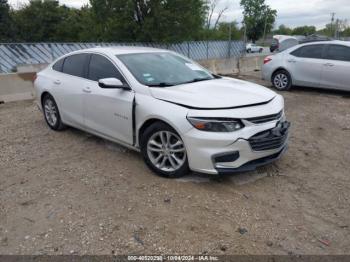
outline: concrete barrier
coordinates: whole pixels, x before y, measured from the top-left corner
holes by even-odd
[[[251,56],[247,57],[235,58],[227,59],[223,59],[201,60],[196,62],[207,68],[214,73],[223,75],[238,74],[256,70],[260,70],[264,60],[265,56]]]
[[[20,73],[18,74],[14,73],[8,74],[0,75],[0,102],[8,102],[32,99],[34,98],[35,94],[32,81],[35,73]]]
[[[22,66],[18,69],[19,73],[6,74],[0,75],[0,102],[7,102],[23,100],[28,99],[34,99],[35,94],[32,82],[33,77],[35,72],[39,71],[47,65],[30,65],[28,66]],[[252,56],[248,57],[225,59],[221,59],[201,60],[197,62],[211,71],[216,74],[228,75],[233,74],[238,74],[256,70],[260,70],[261,66],[263,62],[264,56]]]

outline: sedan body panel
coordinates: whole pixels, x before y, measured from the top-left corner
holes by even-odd
[[[275,97],[275,93],[258,85],[230,78],[226,78],[222,79],[218,79],[171,87],[163,88],[151,88],[151,93],[155,98],[164,100],[191,107],[198,108],[208,109],[225,108],[245,106],[247,105],[263,103],[269,101]]]
[[[275,147],[262,150],[253,150],[251,139],[255,136],[261,137],[260,133],[269,132],[276,129],[279,133],[281,124],[286,122],[283,97],[264,87],[252,83],[230,78],[218,78],[211,75],[210,80],[196,81],[168,86],[151,87],[139,81],[125,63],[118,58],[118,54],[124,54],[153,53],[152,59],[164,59],[169,54],[178,55],[164,50],[137,48],[98,48],[71,53],[61,59],[82,53],[91,57],[84,63],[85,73],[79,77],[64,73],[64,60],[60,69],[53,68],[58,60],[38,74],[35,85],[39,107],[42,95],[47,92],[55,99],[64,124],[70,125],[101,137],[121,144],[138,151],[142,150],[141,139],[144,131],[155,122],[163,122],[172,128],[183,142],[190,170],[210,174],[216,174],[238,168],[253,161],[271,156],[270,160],[264,159],[259,163],[266,163],[285,152],[288,142],[286,137],[273,137],[273,141],[262,142],[264,146],[275,142]],[[188,118],[209,119],[217,123],[226,122],[240,122],[238,129],[221,131],[204,131],[197,128]],[[104,74],[105,67],[91,66],[92,55],[102,55],[110,61],[113,69],[109,68],[108,74]],[[122,83],[124,85],[109,87],[100,83],[101,78],[94,79],[90,76],[103,75],[102,81],[114,76],[108,75],[115,69],[120,72],[120,79],[114,77],[114,83]],[[196,70],[206,70],[191,65],[191,61],[179,56],[172,63],[186,63],[184,70],[188,67],[189,75],[197,75]],[[222,163],[222,158],[216,159],[216,156],[233,152],[239,152],[238,158]],[[145,81],[155,81],[153,71],[148,71],[152,65],[147,66],[147,73],[141,72],[139,77],[144,77]],[[202,75],[209,76],[209,72],[201,72]],[[90,70],[96,70],[93,75]]]
[[[324,41],[320,42],[309,43],[295,46],[284,51],[267,57],[266,63],[262,65],[262,77],[264,80],[271,81],[275,72],[282,69],[286,71],[290,74],[293,85],[301,86],[314,87],[343,90],[350,91],[350,73],[350,43],[343,41]],[[307,52],[299,51],[303,49],[308,48]],[[332,48],[333,52],[328,51]]]
[[[350,62],[341,61],[327,60],[323,65],[322,69],[322,73],[320,87],[324,88],[333,87],[336,89],[347,91],[350,91]]]

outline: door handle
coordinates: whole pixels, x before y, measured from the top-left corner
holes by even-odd
[[[61,84],[61,81],[60,80],[56,80],[55,79],[54,84],[59,85]]]
[[[288,63],[296,63],[298,61],[291,59],[286,61],[290,62]]]
[[[89,87],[83,88],[82,92],[83,91],[85,93],[91,93],[91,89]]]
[[[324,65],[324,66],[328,66],[333,67],[335,65],[331,63],[327,63],[325,64]]]

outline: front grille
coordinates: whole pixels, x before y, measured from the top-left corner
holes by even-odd
[[[260,151],[277,149],[281,147],[285,144],[288,137],[288,131],[283,134],[274,134],[273,130],[269,130],[260,133],[250,138],[249,141],[251,148],[255,151]]]
[[[252,123],[257,124],[267,123],[268,122],[275,121],[279,120],[282,116],[283,115],[283,111],[280,112],[276,114],[270,115],[259,117],[250,118],[244,119]]]

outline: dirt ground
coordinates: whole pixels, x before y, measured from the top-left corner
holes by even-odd
[[[72,128],[62,132],[53,132],[47,127],[41,114],[32,101],[0,104],[0,254],[214,254],[350,254],[350,96],[343,93],[297,88],[290,92],[282,93],[285,98],[287,118],[292,122],[290,146],[286,155],[276,163],[255,172],[217,178],[192,174],[184,179],[168,180],[155,176],[145,166],[139,154]],[[259,82],[256,76],[245,76],[250,80]]]

